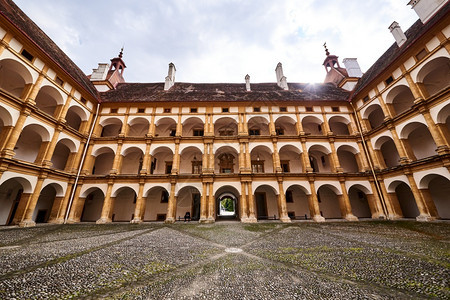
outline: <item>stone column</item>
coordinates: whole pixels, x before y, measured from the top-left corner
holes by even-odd
[[[358,145],[360,162],[363,170],[361,171],[369,171],[370,169],[369,165],[368,164],[368,159],[370,158],[367,158],[366,153],[362,144],[362,140],[360,139],[358,139],[357,143]]]
[[[345,180],[341,179],[343,180],[340,180],[340,184],[342,192],[342,194],[339,200],[343,202],[342,203],[344,210],[344,218],[349,221],[357,221],[358,219],[357,217],[353,215],[350,202],[346,188],[345,184]]]
[[[384,183],[384,180],[380,180],[379,182],[381,190],[383,194],[388,212],[388,217],[390,220],[394,220],[403,217],[399,203],[397,197],[395,193],[388,193],[386,187]]]
[[[120,163],[121,157],[121,150],[123,145],[123,141],[122,140],[118,140],[118,146],[115,155],[111,171],[110,170],[110,174],[118,174],[119,172]]]
[[[56,118],[62,123],[66,123],[66,119],[67,112],[70,106],[71,101],[72,101],[75,90],[76,89],[72,88],[71,92],[68,96],[62,108]]]
[[[421,90],[414,82],[411,76],[407,71],[403,64],[399,66],[404,76],[407,81],[409,87],[415,99],[415,103],[421,102],[425,98],[424,95]]]
[[[440,219],[440,217],[437,210],[434,202],[431,196],[429,189],[420,189],[418,190],[425,204],[429,211],[432,218],[436,219]]]
[[[41,87],[43,80],[48,69],[48,68],[46,65],[43,70],[39,75],[35,83],[30,87],[28,95],[25,102],[30,104],[32,105],[36,105],[35,100],[36,97]]]
[[[3,126],[3,127],[0,133],[0,151],[4,148],[7,141],[8,141],[9,137],[13,131],[14,127],[15,126]]]
[[[64,219],[67,208],[68,203],[72,190],[73,186],[73,182],[69,182],[64,196],[63,198],[62,196],[60,201],[55,200],[53,205],[52,212],[52,213],[48,221],[48,223],[62,224],[64,223]],[[55,212],[54,214],[53,212],[54,210]]]
[[[142,216],[145,211],[144,209],[145,207],[145,200],[147,200],[143,197],[144,183],[143,181],[139,183],[139,188],[137,197],[136,202],[134,216],[130,223],[142,223]]]
[[[154,137],[155,135],[155,113],[153,112],[151,116],[151,120],[149,128],[148,134],[150,137]]]
[[[241,210],[240,216],[241,222],[246,222],[248,218],[247,209],[247,202],[246,183],[242,181],[241,182],[241,188],[240,207],[240,212]]]
[[[392,136],[396,147],[400,157],[400,163],[402,164],[406,164],[410,162],[411,160],[407,155],[403,145],[400,141],[400,140],[395,129],[393,125],[388,125],[388,129],[390,130]]]
[[[17,225],[20,223],[24,216],[25,210],[30,200],[33,195],[33,193],[23,193],[20,198],[18,206],[14,216],[13,217],[12,224]]]
[[[110,223],[112,222],[111,215],[112,217],[113,203],[113,199],[111,196],[113,186],[113,182],[109,180],[106,193],[104,200],[100,219],[95,222],[98,224],[103,224]]]
[[[176,221],[176,217],[174,213],[174,206],[176,210],[175,188],[176,183],[177,182],[173,181],[171,183],[171,188],[169,196],[167,212],[165,223],[173,223]]]
[[[386,217],[383,211],[383,206],[382,208],[381,200],[378,195],[374,180],[373,179],[369,179],[372,191],[372,194],[368,194],[366,195],[369,205],[371,211],[371,215],[372,219],[386,219]]]
[[[213,182],[210,182],[209,184],[209,188],[208,207],[208,222],[210,223],[214,223],[215,221],[215,202],[213,190]]]
[[[53,155],[57,142],[58,139],[60,134],[63,129],[61,125],[58,125],[56,128],[51,141],[48,146],[48,147],[45,152],[44,158],[42,162],[42,165],[46,167],[51,167],[52,165],[51,159]]]
[[[72,207],[71,205],[69,216],[67,220],[67,223],[71,224],[73,223],[80,222],[80,220],[82,212],[86,198],[80,198],[80,194],[82,186],[82,182],[79,182],[77,186],[76,187],[75,193],[73,198]]]
[[[178,121],[176,125],[176,135],[177,137],[181,137],[182,135],[182,128],[181,117],[181,113],[179,113],[178,116]],[[181,107],[180,110],[181,112]]]
[[[145,151],[142,165],[142,169],[140,171],[140,175],[143,175],[150,174],[150,168],[151,156],[150,157],[151,140],[146,140],[146,147]]]
[[[336,172],[341,173],[343,172],[343,170],[340,165],[339,159],[337,153],[334,143],[334,139],[330,139],[329,143],[331,148],[331,154],[328,156],[330,156],[332,165],[331,164],[331,168],[333,172],[333,167]]]
[[[308,197],[308,204],[310,211],[310,215],[314,222],[324,222],[325,218],[321,216],[320,211],[320,209],[316,192],[314,181],[313,179],[309,179],[311,193]]]
[[[3,157],[10,158],[12,158],[15,154],[14,149],[18,140],[23,129],[24,124],[27,118],[31,113],[31,109],[26,108],[22,110],[20,115],[11,133],[4,149],[2,152]]]
[[[377,153],[381,150],[374,150],[370,140],[367,140],[366,142],[367,148],[369,152],[372,159],[373,166],[375,170],[378,170],[386,168],[386,166],[384,162],[384,160],[380,159],[380,155]]]
[[[274,169],[274,173],[281,173],[282,171],[280,159],[277,147],[277,142],[275,141],[273,141],[273,153]]]
[[[310,163],[309,156],[306,145],[306,142],[303,138],[301,142],[302,148],[301,156],[304,168],[304,172],[307,173],[311,173],[313,172],[313,168],[312,168]]]
[[[128,135],[128,121],[129,113],[129,109],[127,109],[127,111],[124,117],[124,121],[123,121],[121,129],[119,135],[119,137],[124,137]]]
[[[392,119],[393,113],[387,106],[384,100],[380,94],[379,93],[378,89],[376,89],[377,96],[377,100],[378,98],[382,110],[385,117],[384,119],[385,121],[391,119]]]
[[[301,135],[305,133],[304,132],[303,127],[301,122],[299,113],[298,108],[299,107],[295,107],[296,117],[297,122],[296,123],[296,127],[297,135]]]
[[[323,135],[331,135],[333,134],[329,126],[328,121],[326,117],[326,114],[324,113],[322,113],[323,121],[322,125],[322,129]]]
[[[240,148],[239,157],[239,172],[241,173],[245,171],[245,150],[244,152],[245,144],[242,142],[239,143]]]
[[[39,175],[38,180],[35,187],[31,198],[29,198],[29,202],[27,204],[25,208],[25,213],[20,223],[19,224],[20,227],[29,227],[34,226],[37,224],[32,219],[35,208],[41,192],[43,183],[47,176],[46,174],[44,175]]]
[[[255,223],[257,222],[256,211],[256,205],[255,196],[253,195],[251,182],[246,182],[247,197],[248,203],[248,211],[249,209],[248,222],[251,223]]]
[[[416,221],[429,221],[435,219],[431,216],[427,206],[426,205],[421,193],[420,193],[413,176],[410,172],[406,171],[405,174],[407,175],[411,190],[414,196],[419,212],[419,216],[415,218],[418,220]]]
[[[245,152],[246,160],[246,164],[245,169],[246,167],[247,172],[251,172],[251,156],[250,151],[249,144],[247,141],[245,144]]]
[[[215,160],[213,147],[213,143],[210,143],[209,146],[209,165],[208,170],[209,168],[210,173],[214,173],[215,167]]]
[[[276,136],[276,129],[273,119],[272,111],[270,107],[269,116],[269,127],[270,135],[275,136]]]
[[[432,118],[428,110],[423,107],[419,109],[420,113],[423,115],[426,121],[429,130],[437,147],[437,152],[440,154],[446,154],[448,151],[448,146],[446,143],[437,126],[432,119]]]
[[[208,184],[206,182],[202,182],[202,191],[200,207],[200,218],[199,222],[202,223],[207,223],[207,199],[208,201],[207,192],[207,188]]]
[[[179,172],[179,163],[180,159],[179,150],[179,141],[178,139],[175,143],[175,149],[173,157],[172,171],[172,175],[177,175]]]
[[[286,198],[285,197],[283,185],[283,180],[282,178],[278,178],[279,195],[278,196],[278,208],[280,221],[289,223],[292,221],[291,220],[288,215],[287,210]]]
[[[204,143],[204,151],[202,155],[202,173],[208,173],[209,161],[209,156],[208,151],[209,147],[207,143]]]

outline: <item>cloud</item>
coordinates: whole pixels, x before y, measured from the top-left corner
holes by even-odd
[[[62,0],[56,5],[50,0],[32,1],[28,0],[15,1],[88,75],[98,62],[107,62],[118,53],[121,47],[125,46],[124,57],[127,67],[125,78],[130,82],[146,82],[163,81],[166,75],[169,62],[174,62],[177,67],[177,81],[200,82],[244,82],[244,74],[250,74],[253,82],[273,82],[275,78],[274,70],[277,63],[282,62],[288,81],[301,82],[321,82],[326,75],[322,63],[325,56],[322,44],[326,41],[330,51],[341,57],[357,57],[363,70],[367,70],[375,61],[394,41],[387,28],[396,19],[405,31],[417,18],[414,12],[406,5],[406,1],[390,0],[336,0],[332,1],[318,0],[245,0],[198,1],[178,0],[154,1],[146,0],[74,1]]]

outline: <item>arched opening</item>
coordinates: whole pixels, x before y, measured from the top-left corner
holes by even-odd
[[[313,170],[313,172],[317,172],[321,173],[326,172],[332,172],[329,155],[331,153],[328,149],[321,145],[313,145],[309,150],[309,156],[311,167]]]
[[[357,185],[355,185],[350,188],[348,192],[348,195],[353,215],[354,215],[359,218],[371,218],[372,214],[370,208],[367,196],[368,191],[367,188]]]
[[[395,144],[392,138],[388,136],[384,136],[377,140],[377,141],[374,146],[375,150],[377,151],[379,150],[381,154],[383,163],[384,161],[385,166],[389,168],[394,167],[400,165],[400,157]]]
[[[166,218],[169,195],[168,191],[162,187],[157,186],[150,189],[147,193],[144,216],[143,219],[145,221],[165,221]]]
[[[268,123],[269,125],[269,122],[266,118],[262,117],[251,117],[248,121],[248,134],[251,136],[266,136],[270,135],[269,128]]]
[[[180,155],[180,174],[201,174],[202,172],[202,153],[197,147],[193,146],[189,146],[182,151]]]
[[[342,218],[339,202],[338,195],[340,192],[334,186],[328,185],[322,185],[317,192],[317,196],[319,204],[320,212],[321,216],[327,219],[332,217],[333,219],[338,218],[338,219]]]
[[[389,92],[386,97],[386,104],[390,105],[393,110],[394,115],[398,115],[410,109],[414,104],[414,97],[409,87],[403,85],[399,85],[401,86],[397,86],[390,91]]]
[[[310,219],[311,217],[308,202],[307,190],[303,187],[299,185],[291,185],[286,191],[285,195],[288,215],[291,219]]]
[[[279,219],[278,206],[278,194],[276,190],[272,187],[268,185],[261,185],[256,189],[254,193],[256,208],[257,215],[257,219],[261,220],[266,219]]]
[[[402,213],[405,218],[416,218],[419,214],[418,208],[413,194],[410,187],[404,182],[397,181],[390,184],[395,186],[395,194],[398,200]]]
[[[80,220],[84,222],[94,222],[100,219],[104,200],[104,195],[102,191],[98,188],[92,188],[87,191],[86,196],[84,203],[83,209]]]
[[[367,119],[369,123],[370,127],[369,130],[374,129],[382,125],[384,121],[385,117],[385,116],[380,105],[378,104],[373,104],[367,108],[364,113],[363,119]]]
[[[279,150],[279,154],[281,166],[282,171],[286,173],[301,173],[303,172],[303,168],[301,158],[301,154],[300,149],[292,145],[283,145]]]
[[[185,215],[189,215],[192,221],[198,221],[200,218],[200,202],[201,196],[200,191],[196,188],[192,186],[185,186],[178,191],[176,214],[178,220],[184,220]]]
[[[93,175],[109,175],[112,168],[115,156],[115,155],[114,151],[110,148],[106,147],[104,147],[97,150],[94,155],[95,156],[95,160],[92,172]]]
[[[152,150],[152,158],[150,172],[152,174],[171,174],[172,170],[173,162],[173,153],[171,149],[167,147],[164,146],[156,148],[153,152]]]
[[[23,96],[26,85],[31,84],[33,80],[31,75],[27,68],[20,63],[11,59],[5,59],[0,61],[0,88],[10,94],[16,97],[20,98]]]
[[[318,118],[314,116],[307,116],[302,119],[302,125],[303,129],[306,134],[315,135],[323,135],[324,133],[322,127],[322,125],[323,121]]]
[[[429,96],[431,96],[441,91],[442,91],[450,86],[450,59],[447,57],[439,57],[430,61],[423,66],[419,72],[417,76],[417,82],[422,83],[425,89]]]
[[[139,173],[143,166],[143,160],[144,154],[142,150],[140,148],[136,147],[130,147],[125,150],[122,155],[123,155],[121,167],[121,174],[139,174]]]
[[[296,125],[296,121],[292,118],[287,116],[284,116],[277,118],[275,122],[275,127],[277,135],[281,136],[282,135],[289,136],[293,136],[297,135]]]
[[[336,135],[350,135],[350,131],[349,128],[350,121],[347,119],[341,116],[334,116],[330,118],[328,122],[329,122],[330,130]]]
[[[104,127],[102,128],[101,137],[115,137],[119,135],[121,131],[122,126],[122,122],[120,119],[116,118],[109,118],[104,120],[99,124]]]
[[[449,199],[450,191],[450,180],[445,177],[441,175],[435,174],[429,174],[424,177],[421,181],[421,189],[424,185],[424,189],[421,190],[423,194],[428,195],[432,199],[426,199],[426,200],[432,200],[437,212],[437,213],[441,219],[450,219],[450,197]]]
[[[447,143],[450,143],[450,104],[448,104],[439,110],[439,111],[437,115],[437,125],[441,131]]]
[[[50,135],[48,131],[43,126],[36,124],[32,124],[24,127],[22,131],[14,149],[16,159],[23,160],[29,162],[35,162],[37,158],[40,151],[44,149],[46,145],[44,143],[49,141]]]
[[[232,118],[228,117],[223,117],[215,121],[214,126],[214,132],[216,137],[219,136],[236,136],[238,132],[238,126],[236,120]]]
[[[417,122],[412,122],[407,125],[402,129],[401,134],[401,138],[406,139],[416,158],[417,159],[421,159],[436,155],[438,155],[436,151],[437,147],[435,143],[433,138],[430,133],[427,126],[421,123]]]
[[[266,146],[260,145],[252,149],[250,154],[251,158],[251,165],[252,173],[274,173],[274,168],[273,164],[272,151]]]
[[[3,147],[3,146],[6,142],[8,135],[8,134],[12,128],[13,124],[12,122],[13,122],[11,114],[4,107],[0,107],[0,151]]]
[[[175,136],[176,134],[176,129],[177,125],[175,121],[171,118],[169,118],[165,117],[160,119],[156,122],[155,135],[157,137],[164,137]]]
[[[238,152],[233,148],[229,146],[223,146],[216,150],[215,155],[215,161],[214,172],[217,173],[227,174],[234,173],[239,173],[238,162]]]
[[[134,215],[135,207],[137,199],[136,192],[132,188],[128,187],[121,187],[115,194],[114,205],[112,215],[112,221],[121,222],[128,222],[134,219]]]
[[[128,136],[137,137],[142,137],[146,135],[148,133],[150,124],[148,120],[145,118],[139,117],[132,119],[129,123],[129,125]]]
[[[340,164],[340,165],[343,170],[343,172],[350,173],[355,173],[360,171],[360,167],[357,160],[356,155],[358,155],[358,151],[354,148],[350,146],[346,145],[341,145],[337,150],[337,154]]]
[[[34,212],[32,218],[36,223],[46,223],[49,219],[55,198],[56,198],[57,192],[53,184],[49,184],[42,189],[35,207]]]
[[[60,93],[54,88],[50,86],[43,86],[39,91],[35,99],[35,102],[38,109],[54,117],[56,117],[55,113],[58,105],[62,106],[64,102],[64,101]]]
[[[228,186],[223,186],[218,189],[215,194],[216,206],[216,220],[232,220],[239,219],[240,214],[239,207],[239,203],[240,195],[236,188],[226,185]]]
[[[80,129],[82,122],[87,120],[87,116],[85,112],[80,107],[76,106],[71,106],[68,110],[65,118],[68,126],[78,131]]]
[[[66,170],[70,167],[71,159],[72,161],[74,154],[75,156],[76,148],[74,142],[69,139],[63,139],[59,141],[58,141],[56,145],[51,159],[52,165],[53,168],[61,170]]]
[[[200,118],[196,117],[190,117],[183,122],[182,127],[182,136],[203,136],[204,134],[204,123]]]
[[[0,225],[11,225],[18,209],[21,198],[24,193],[24,191],[30,193],[31,191],[31,185],[26,179],[20,178],[12,178],[7,180],[0,185]]]

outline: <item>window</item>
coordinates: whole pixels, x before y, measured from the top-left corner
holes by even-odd
[[[161,194],[161,199],[160,203],[168,203],[169,195],[167,191],[163,190]]]
[[[233,173],[234,171],[233,166],[234,168],[234,157],[232,154],[224,153],[220,155],[219,154],[218,160],[219,158],[219,163],[220,173]]]
[[[289,165],[289,161],[281,161],[281,166],[282,172],[289,173],[290,171]]]
[[[202,168],[202,161],[198,161],[194,159],[194,161],[192,161],[192,174],[201,174]]]
[[[138,108],[138,113],[145,113],[145,108]]]
[[[427,53],[428,54],[426,49],[425,48],[423,49],[417,54],[416,55],[416,59],[419,61],[426,57]]]
[[[295,202],[293,200],[293,195],[291,190],[287,190],[289,191],[286,191],[286,201],[287,203],[291,203]]]
[[[280,112],[287,112],[287,107],[280,107]]]
[[[363,103],[365,103],[370,100],[369,96],[368,95],[363,98]]]
[[[55,81],[59,86],[63,86],[63,82],[64,83],[62,79],[57,76],[55,80]]]
[[[172,162],[170,161],[171,162],[166,162],[165,173],[166,174],[171,174],[172,170]]]
[[[339,107],[332,107],[332,112],[339,112],[340,111]]]
[[[385,83],[388,85],[394,81],[393,77],[391,76],[385,80]]]
[[[87,100],[85,98],[81,97],[80,101],[84,104],[88,103],[87,102]]]
[[[203,136],[204,134],[204,130],[202,129],[194,129],[193,132],[193,136]]]
[[[306,112],[313,112],[313,107],[306,107]]]
[[[229,112],[229,108],[222,108],[222,112],[224,113],[228,113]]]
[[[254,107],[253,110],[253,112],[260,112],[261,110],[261,108],[259,107]]]
[[[255,160],[251,162],[252,166],[252,172],[255,173],[264,173],[264,161],[260,160]]]
[[[196,108],[190,108],[190,112],[193,113],[197,113],[198,111],[198,109]]]
[[[118,111],[118,109],[116,108],[111,108],[110,111],[110,113],[117,113]]]
[[[171,108],[164,108],[164,113],[170,113],[171,112]]]
[[[23,49],[21,53],[21,55],[29,61],[32,62],[33,58],[34,58],[32,54],[30,54],[27,50]]]
[[[284,129],[282,128],[276,128],[276,134],[279,135],[284,135]]]
[[[259,136],[260,134],[260,130],[258,129],[249,129],[249,135],[255,136]]]
[[[176,134],[176,129],[170,129],[169,134],[169,136],[174,137]]]

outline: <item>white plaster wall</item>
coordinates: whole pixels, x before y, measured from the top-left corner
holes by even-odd
[[[12,126],[14,124],[16,124],[17,120],[18,119],[20,115],[20,111],[12,107],[7,104],[2,102],[1,105],[2,107],[8,111],[11,117],[11,124],[6,124],[4,125],[8,125]]]
[[[114,202],[113,215],[113,220],[118,222],[122,221],[131,221],[134,213],[135,207],[135,203],[133,203],[136,195],[135,190],[126,188],[128,189],[122,189],[117,195]]]
[[[398,181],[403,182],[409,186],[409,182],[407,176],[405,175],[398,175],[400,176],[396,176],[384,179],[384,183],[386,187],[388,193],[393,193],[395,192],[395,188],[397,185],[398,184],[393,182]]]
[[[348,195],[352,211],[352,212],[356,217],[361,218],[369,218],[371,217],[371,213],[366,194],[362,194],[363,197],[360,197],[360,196],[357,189],[353,188],[351,190],[350,188]]]
[[[309,195],[311,194],[310,185],[308,181],[304,180],[283,180],[283,192],[286,193],[286,191],[289,187],[293,186],[298,185],[302,187],[307,190],[307,195]]]
[[[46,214],[44,222],[46,222],[48,219],[50,215],[51,209],[56,195],[56,191],[53,187],[47,186],[41,191],[40,195],[36,204],[36,206],[32,216],[32,220],[37,221],[36,218],[38,214],[39,210],[45,210]]]
[[[15,178],[22,184],[24,191],[24,193],[32,193],[37,182],[37,177],[31,175],[27,175],[9,171],[5,171],[0,179],[0,186],[6,181],[10,179]]]
[[[10,214],[13,207],[14,201],[18,196],[19,190],[23,188],[22,187],[18,182],[11,182],[5,185],[1,186],[0,187],[0,225],[7,225],[8,218]]]
[[[104,195],[98,190],[93,193],[93,198],[91,199],[87,199],[85,200],[84,209],[83,215],[81,221],[94,222],[100,219],[104,200]]]
[[[265,193],[266,197],[266,201],[267,211],[268,217],[271,217],[276,216],[276,218],[279,218],[277,200],[278,195],[274,193],[274,192],[271,188],[266,185],[259,187],[256,192],[260,192]]]
[[[328,219],[329,218],[342,218],[339,205],[339,201],[337,196],[331,189],[327,188],[323,188],[318,190],[318,194],[320,198],[319,207],[320,211],[324,218]]]
[[[449,197],[450,193],[450,181],[443,178],[435,178],[430,182],[429,186],[429,190],[433,201],[435,205],[439,215],[443,219],[450,219],[450,201]]]
[[[166,215],[167,213],[167,208],[168,204],[166,203],[161,203],[162,188],[157,190],[150,193],[146,199],[146,204],[144,216],[143,220],[146,221],[156,221],[157,217],[157,214],[162,214]]]
[[[305,215],[307,215],[308,219],[310,218],[310,213],[308,204],[308,200],[307,196],[300,188],[296,187],[297,188],[292,188],[293,203],[286,203],[288,213],[293,212],[298,219],[299,217],[303,220]]]
[[[105,196],[107,188],[107,186],[106,182],[105,184],[83,184],[83,185],[80,192],[80,198],[84,198],[88,196],[88,194],[92,191],[88,191],[92,188],[94,188],[91,190],[97,189],[97,188],[101,190]]]
[[[414,172],[413,175],[415,182],[419,189],[425,189],[429,187],[427,185],[428,181],[423,180],[425,176],[433,174],[439,175],[444,177],[450,180],[450,175],[448,170],[444,167],[439,167],[441,168],[435,168],[422,171]]]

